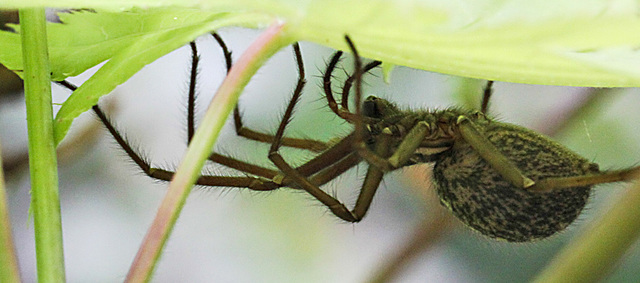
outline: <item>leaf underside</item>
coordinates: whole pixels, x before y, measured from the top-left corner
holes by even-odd
[[[54,79],[58,80],[77,75],[91,67],[108,60],[93,77],[83,84],[63,105],[56,117],[55,135],[57,143],[64,137],[73,119],[96,103],[100,97],[124,82],[144,66],[202,34],[227,26],[262,27],[277,19],[286,21],[293,40],[309,41],[345,50],[344,35],[349,34],[363,56],[385,62],[385,66],[399,65],[465,77],[532,84],[608,87],[640,87],[640,21],[633,12],[639,10],[632,1],[594,1],[561,0],[548,5],[544,2],[487,0],[483,1],[431,1],[319,0],[296,1],[290,0],[236,1],[231,0],[185,1],[71,1],[61,0],[56,5],[70,7],[77,6],[101,8],[97,13],[84,11],[61,15],[62,24],[49,24],[49,49]],[[19,34],[2,32],[0,38],[0,62],[20,74],[22,69]],[[5,0],[9,7],[44,5],[46,1]],[[177,6],[129,10],[125,12],[112,11],[136,5],[155,6],[157,2]]]

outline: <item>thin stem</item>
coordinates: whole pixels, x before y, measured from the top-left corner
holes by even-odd
[[[535,282],[598,282],[610,273],[627,251],[631,245],[635,243],[640,235],[640,186],[640,182],[636,181],[619,200],[615,200],[615,206],[598,220],[591,223],[579,237],[568,245],[538,276]]]
[[[21,282],[18,262],[12,237],[12,230],[9,215],[9,211],[2,167],[2,161],[0,158],[0,282]],[[0,151],[0,157],[1,155],[1,149]]]
[[[53,119],[49,61],[47,51],[46,21],[44,8],[31,8],[19,10],[24,68],[25,93],[29,147],[29,160],[31,183],[32,209],[34,218],[34,225],[38,276],[39,282],[65,282],[62,230],[61,226],[60,205],[58,191],[57,163],[53,131]]]
[[[227,118],[233,109],[241,92],[252,76],[266,60],[284,46],[288,45],[291,41],[286,32],[284,23],[276,22],[269,27],[246,51],[232,68],[212,100],[201,124],[189,146],[186,154],[171,182],[154,220],[146,235],[126,278],[126,282],[148,282],[159,258],[163,247],[170,234],[189,193],[201,170],[217,138],[219,133]]]

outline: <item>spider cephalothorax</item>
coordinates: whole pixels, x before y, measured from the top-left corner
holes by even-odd
[[[426,133],[415,153],[417,155],[410,158],[411,163],[403,165],[410,165],[419,162],[429,162],[430,158],[426,155],[432,155],[435,149],[436,153],[438,149],[450,147],[459,135],[455,126],[457,118],[461,116],[475,117],[484,116],[476,111],[465,111],[461,109],[452,109],[429,111],[420,111],[402,110],[394,104],[384,99],[373,96],[369,96],[363,103],[363,113],[366,126],[366,130],[370,140],[375,140],[379,135],[384,133],[392,136],[395,140],[391,144],[391,148],[397,148],[402,140],[404,140],[411,129],[415,127],[418,123],[422,123],[426,128]],[[425,159],[418,158],[420,155],[425,155]],[[428,154],[422,154],[422,150],[428,152]]]

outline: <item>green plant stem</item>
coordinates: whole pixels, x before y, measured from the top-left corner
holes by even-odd
[[[598,220],[591,223],[579,237],[568,245],[538,276],[535,282],[595,282],[600,280],[610,273],[627,251],[631,245],[635,243],[640,235],[640,186],[640,181],[636,180],[634,185],[619,199],[615,201],[615,206]]]
[[[126,282],[148,282],[150,279],[163,247],[196,180],[200,175],[201,170],[225,122],[235,105],[242,90],[263,63],[280,49],[291,43],[290,38],[286,32],[284,23],[276,22],[269,27],[246,51],[232,68],[212,100],[201,124],[195,134],[189,146],[186,154],[171,182],[154,220],[145,237],[126,278]]]
[[[11,283],[16,282],[21,282],[20,277],[18,261],[15,253],[15,249],[12,237],[12,230],[9,215],[9,211],[2,167],[2,161],[0,158],[0,282],[7,282]],[[1,145],[0,147],[0,157],[1,155]]]
[[[61,224],[56,155],[53,131],[53,118],[49,62],[47,50],[47,42],[45,12],[44,8],[26,8],[19,11],[21,26],[21,37],[23,53],[26,109],[27,113],[29,160],[31,183],[32,208],[34,223],[38,278],[40,282],[65,282],[62,230]]]

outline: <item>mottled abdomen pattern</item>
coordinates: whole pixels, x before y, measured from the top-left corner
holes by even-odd
[[[563,230],[577,218],[588,200],[591,188],[587,186],[543,192],[533,192],[518,188],[507,181],[475,152],[467,142],[457,139],[452,149],[438,155],[434,169],[434,181],[442,204],[451,210],[456,217],[475,230],[487,236],[513,242],[530,241],[547,237]],[[495,121],[480,125],[486,137],[528,177],[535,181],[551,177],[575,176],[598,172],[597,165],[592,163],[561,145],[539,134],[524,128]]]

